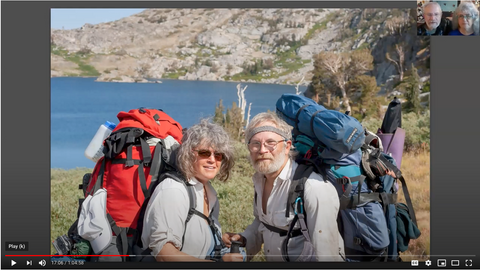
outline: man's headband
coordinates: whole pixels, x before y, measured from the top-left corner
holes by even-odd
[[[254,128],[247,134],[246,135],[246,142],[249,143],[251,138],[256,134],[258,133],[267,131],[276,133],[281,136],[285,138],[287,140],[291,139],[290,138],[289,134],[287,134],[281,130],[275,127],[267,125],[263,126],[261,126]]]

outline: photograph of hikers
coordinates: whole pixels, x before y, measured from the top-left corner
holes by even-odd
[[[54,263],[207,261],[224,262],[403,262],[430,260],[430,37],[417,36],[417,8],[414,2],[411,8],[233,8],[51,9],[51,250],[52,258]]]

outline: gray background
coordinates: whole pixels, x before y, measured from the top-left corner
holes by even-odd
[[[49,254],[50,248],[50,59],[50,8],[75,7],[231,7],[345,7],[374,7],[385,8],[404,7],[415,8],[415,2],[359,2],[211,2],[207,3],[191,2],[44,2],[2,2],[2,71],[2,96],[1,100],[2,146],[1,196],[2,200],[2,254],[26,254],[22,252],[5,252],[5,241],[26,241],[30,242],[28,254]],[[431,255],[479,255],[480,232],[477,221],[479,214],[476,198],[480,185],[478,173],[479,131],[478,109],[479,99],[478,79],[480,75],[479,60],[480,37],[452,37],[431,37],[431,40],[431,151]],[[10,258],[2,257],[2,266],[9,266]]]

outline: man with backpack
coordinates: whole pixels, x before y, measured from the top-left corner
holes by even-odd
[[[299,173],[297,169],[299,165],[293,160],[291,134],[292,127],[273,113],[260,113],[252,119],[245,131],[247,144],[250,154],[249,159],[256,171],[253,178],[255,192],[254,211],[255,220],[241,233],[225,233],[222,238],[228,247],[232,241],[240,241],[246,248],[250,259],[264,246],[264,253],[267,261],[344,261],[344,249],[343,240],[338,230],[337,219],[339,208],[339,201],[335,187],[315,172],[311,172],[308,177],[297,179],[299,175],[308,175],[303,172]],[[289,198],[292,193],[296,196]]]

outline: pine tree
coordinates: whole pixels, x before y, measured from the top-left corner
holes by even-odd
[[[243,131],[244,121],[242,117],[241,109],[237,106],[236,102],[234,102],[233,101],[231,109],[227,109],[226,116],[226,121],[224,125],[225,130],[227,131],[234,140],[240,140]]]
[[[419,95],[419,91],[421,84],[420,78],[416,69],[412,63],[412,67],[410,71],[411,75],[407,78],[406,78],[404,86],[405,92],[405,96],[407,100],[404,105],[404,108],[407,113],[410,112],[414,112],[418,114],[420,112],[421,108],[420,100]]]
[[[328,92],[327,96],[332,97],[338,92],[340,93],[343,100],[343,105],[347,111],[351,111],[350,100],[350,89],[349,84],[357,77],[373,69],[373,57],[370,50],[365,49],[348,52],[339,53],[327,51],[322,52],[315,56],[314,67],[312,82],[314,82],[314,88],[318,85],[323,85]]]
[[[225,108],[224,108],[222,99],[220,99],[218,105],[216,105],[214,117],[213,121],[218,124],[222,126],[223,126],[225,120],[224,113],[223,113]]]
[[[357,90],[357,91],[361,91],[361,94],[357,101],[359,105],[362,117],[365,117],[366,115],[370,115],[376,112],[378,104],[376,97],[377,94],[380,89],[377,85],[375,77],[366,75],[360,75],[353,80],[351,87]]]

